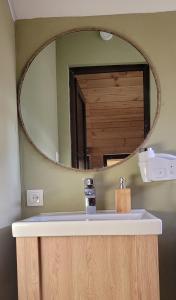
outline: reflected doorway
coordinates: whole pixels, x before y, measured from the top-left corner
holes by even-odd
[[[146,64],[134,64],[132,65],[116,65],[110,66],[80,67],[70,68],[70,117],[72,153],[72,167],[84,169],[105,167],[105,157],[113,157],[125,154],[131,154],[143,141],[150,129],[150,110],[149,87],[149,66]]]

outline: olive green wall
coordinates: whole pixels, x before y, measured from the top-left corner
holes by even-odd
[[[160,260],[161,296],[161,300],[171,300],[176,298],[176,286],[175,282],[176,266],[176,181],[152,183],[146,184],[142,183],[137,164],[137,157],[135,156],[122,164],[103,171],[95,172],[82,172],[71,170],[55,165],[44,158],[34,149],[21,131],[21,155],[23,186],[22,206],[23,210],[23,216],[29,216],[40,212],[80,210],[84,208],[83,185],[83,178],[87,176],[94,176],[96,183],[98,209],[108,209],[114,207],[114,191],[120,176],[126,176],[132,189],[132,204],[133,208],[145,208],[153,212],[163,220],[163,234],[160,238],[159,244]],[[147,14],[72,18],[59,18],[24,20],[16,21],[17,76],[19,80],[21,71],[25,63],[37,48],[54,35],[64,31],[79,27],[105,27],[107,31],[116,31],[128,37],[144,50],[150,59],[158,75],[161,88],[161,109],[157,123],[146,145],[150,145],[154,146],[156,150],[160,151],[176,153],[176,140],[174,134],[176,123],[175,110],[176,112],[175,91],[176,65],[176,12],[171,13]],[[44,188],[44,208],[26,208],[25,190],[34,188]]]
[[[39,53],[30,66],[24,78],[23,84],[21,92],[21,111],[26,129],[29,135],[32,139],[35,145],[52,160],[56,161],[56,151],[58,154],[58,128],[57,105],[57,90],[56,67],[56,45],[55,41],[54,41]]]
[[[21,195],[19,163],[18,127],[16,101],[16,79],[15,56],[15,28],[14,23],[11,17],[10,11],[6,0],[0,0],[0,299],[5,300],[17,300],[16,268],[15,249],[15,239],[12,238],[11,227],[12,222],[20,218],[21,212]]]

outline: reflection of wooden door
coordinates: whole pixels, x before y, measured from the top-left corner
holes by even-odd
[[[145,64],[140,65],[128,65],[106,66],[70,68],[70,82],[75,86],[76,81],[86,107],[86,127],[85,125],[87,138],[86,142],[88,150],[90,168],[99,168],[104,166],[103,157],[108,155],[110,157],[116,155],[127,153],[131,153],[142,143],[150,128],[150,110],[149,87],[149,66]],[[75,91],[71,98],[71,122],[73,119],[72,112],[74,103]],[[70,124],[75,124],[75,121]]]
[[[86,124],[85,105],[84,100],[80,89],[77,80],[75,79],[73,83],[71,83],[75,85],[72,88],[72,94],[73,100],[71,110],[71,117],[72,115],[71,124],[71,130],[72,150],[72,167],[78,168],[81,169],[85,169],[87,168],[86,157]]]

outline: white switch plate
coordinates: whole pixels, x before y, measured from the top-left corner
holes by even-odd
[[[27,206],[43,206],[43,190],[27,190]]]

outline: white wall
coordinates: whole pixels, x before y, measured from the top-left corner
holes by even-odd
[[[83,16],[108,15],[128,13],[150,12],[169,11],[176,10],[176,2],[173,0],[132,0],[108,0],[110,1],[91,0],[87,1],[83,0],[76,0],[72,1],[68,0],[30,0],[9,0],[12,8],[17,19],[21,19],[45,17],[75,16]]]
[[[19,159],[18,134],[16,99],[16,92],[15,45],[14,24],[11,17],[8,5],[6,0],[0,0],[0,300],[17,300],[16,277],[15,246],[15,241],[12,237],[11,230],[11,223],[20,217],[21,209],[20,182]]]

